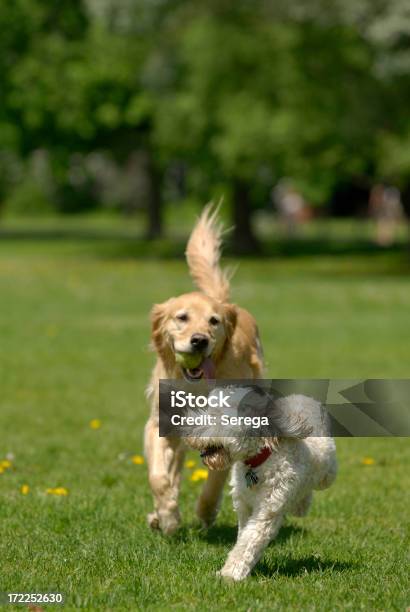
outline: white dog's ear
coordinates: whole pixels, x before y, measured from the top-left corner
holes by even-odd
[[[224,307],[224,312],[225,326],[228,339],[232,337],[236,327],[237,321],[237,307],[233,304],[225,304]]]
[[[312,434],[312,427],[308,421],[308,415],[302,415],[296,411],[292,412],[292,407],[282,400],[275,401],[273,412],[270,418],[271,424],[273,424],[278,437],[286,437],[303,439]]]

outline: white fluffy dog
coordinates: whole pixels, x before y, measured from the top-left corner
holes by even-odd
[[[291,432],[291,437],[265,438],[248,436],[242,437],[202,437],[188,438],[188,445],[200,450],[204,463],[212,469],[225,469],[228,465],[233,464],[231,481],[233,504],[238,517],[238,535],[236,544],[229,554],[225,564],[218,574],[226,579],[240,581],[248,576],[268,545],[276,535],[287,513],[303,516],[307,513],[312,499],[312,490],[329,488],[336,476],[337,470],[335,442],[329,437],[325,411],[319,402],[304,395],[293,395],[276,401],[279,416],[277,422],[279,430]]]

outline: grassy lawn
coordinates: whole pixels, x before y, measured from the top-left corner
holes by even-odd
[[[318,493],[310,515],[303,519],[290,519],[246,583],[229,586],[214,579],[235,539],[235,519],[228,494],[216,525],[208,532],[200,531],[192,508],[201,483],[191,481],[188,467],[182,493],[183,528],[169,540],[147,529],[144,517],[151,508],[145,465],[135,465],[130,457],[142,453],[142,430],[148,411],[143,391],[154,359],[147,349],[149,337],[148,314],[151,304],[191,287],[183,260],[147,256],[135,258],[133,248],[116,238],[95,240],[24,240],[10,237],[0,241],[0,461],[12,453],[12,467],[0,474],[0,591],[24,592],[59,591],[67,594],[67,608],[182,610],[405,610],[410,604],[408,584],[409,538],[410,441],[406,439],[339,439],[340,476],[331,490]],[[410,354],[410,276],[403,264],[400,251],[311,255],[242,261],[234,281],[234,300],[251,310],[259,322],[271,377],[409,377]],[[68,496],[49,495],[45,489],[58,486],[68,488]],[[99,418],[102,427],[93,430],[88,423]],[[20,492],[24,483],[31,488],[26,496]],[[362,464],[365,457],[375,460],[371,466]]]

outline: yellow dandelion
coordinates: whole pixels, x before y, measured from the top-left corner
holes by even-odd
[[[68,495],[68,491],[66,488],[62,487],[56,487],[54,488],[50,488],[46,489],[46,493],[51,495],[62,496],[66,496]]]
[[[375,460],[373,458],[369,457],[366,457],[362,459],[362,464],[366,466],[371,466],[375,464]]]
[[[185,463],[185,467],[191,469],[195,467],[196,463],[194,460],[187,460]]]
[[[133,455],[131,459],[133,464],[138,465],[143,465],[144,463],[144,458],[140,455]]]
[[[66,488],[62,487],[57,487],[54,492],[55,495],[66,496],[68,495],[68,491]]]
[[[21,494],[26,495],[30,492],[30,488],[29,485],[25,484],[23,484],[20,490]]]
[[[4,473],[5,470],[6,469],[0,466],[0,474]]]
[[[200,481],[201,480],[206,480],[208,477],[208,471],[205,469],[195,469],[190,478],[191,481],[196,482]]]
[[[4,469],[7,469],[11,467],[12,465],[11,461],[7,460],[3,460],[1,461],[0,462],[0,467]]]
[[[99,419],[92,419],[89,424],[90,428],[94,430],[101,428],[102,424],[101,420]]]

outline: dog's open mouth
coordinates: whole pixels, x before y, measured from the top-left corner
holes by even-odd
[[[189,369],[187,368],[182,368],[183,375],[188,382],[196,381],[203,378],[207,379],[211,379],[215,378],[215,367],[211,358],[207,357],[202,360],[202,361],[197,367]]]
[[[182,368],[183,373],[185,378],[189,381],[192,381],[202,379],[204,375],[202,368],[200,366],[195,368],[189,369]]]

